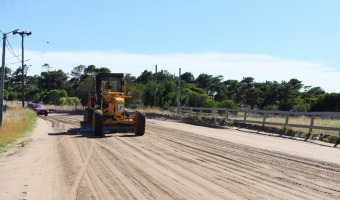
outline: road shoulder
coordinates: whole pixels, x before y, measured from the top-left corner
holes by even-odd
[[[179,129],[177,130],[185,131],[190,130],[190,132],[201,135],[245,145],[263,149],[280,152],[292,155],[329,163],[340,164],[340,149],[327,144],[321,144],[306,142],[299,140],[294,140],[281,137],[277,136],[265,135],[258,134],[250,132],[243,132],[238,130],[232,129],[224,129],[214,128],[200,127],[179,122],[173,122],[150,119],[148,119],[148,123],[155,123],[168,128]]]
[[[20,148],[13,148],[8,152],[0,157],[0,199],[54,199],[53,185],[55,181],[54,169],[56,164],[55,160],[55,151],[56,137],[51,137],[47,134],[54,132],[51,123],[41,118],[38,118],[36,126],[28,138],[24,138],[26,145]]]

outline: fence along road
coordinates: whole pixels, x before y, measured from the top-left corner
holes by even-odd
[[[320,117],[334,119],[340,119],[340,113],[334,112],[300,112],[278,111],[259,110],[243,109],[214,108],[192,107],[181,107],[179,108],[175,107],[171,107],[172,110],[177,110],[177,113],[186,113],[191,116],[195,115],[208,116],[212,118],[224,118],[226,122],[231,121],[247,124],[247,123],[260,124],[263,128],[267,125],[272,125],[286,127],[305,128],[309,129],[308,133],[305,140],[308,140],[312,134],[313,129],[325,130],[330,131],[339,131],[339,137],[334,147],[336,147],[340,142],[340,123],[339,127],[317,126],[314,124],[316,117]],[[289,123],[289,118],[293,117],[297,117],[300,116],[307,116],[310,120],[309,125],[295,124]],[[269,115],[281,116],[285,118],[285,123],[273,122],[269,122],[266,120]],[[261,121],[251,120],[247,119],[249,114],[254,114],[258,116],[261,116],[262,120]],[[243,113],[243,120],[234,119],[230,118],[231,115],[235,115],[235,113]],[[224,113],[224,115],[219,114],[217,113]]]

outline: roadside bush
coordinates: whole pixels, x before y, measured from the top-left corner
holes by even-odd
[[[291,111],[300,112],[308,112],[310,109],[310,104],[297,104],[299,105],[294,105]]]
[[[226,108],[233,109],[237,109],[237,105],[231,100],[225,100],[221,102],[217,102],[216,105],[217,108]],[[225,114],[225,111],[218,111],[218,112],[220,115]]]
[[[197,121],[202,122],[203,120],[202,121],[203,117],[202,114],[198,114],[200,115],[197,115]]]
[[[294,134],[292,128],[288,126],[283,126],[282,130],[284,135],[293,136]]]
[[[19,98],[18,99],[19,95],[17,92],[9,92],[7,100],[8,98],[9,101],[18,100]]]
[[[262,109],[265,110],[269,110],[274,111],[275,110],[279,110],[279,107],[276,105],[270,105],[266,106]]]
[[[225,100],[221,102],[217,102],[216,105],[218,108],[224,108],[237,109],[237,105],[231,100]]]
[[[338,137],[334,136],[331,136],[327,137],[327,142],[332,143],[336,143],[338,139]]]
[[[64,90],[50,90],[52,91],[48,91],[44,97],[42,99],[43,103],[47,104],[51,103],[55,105],[59,105],[62,103],[58,100],[63,97],[67,97],[67,92]]]
[[[8,99],[9,94],[9,90],[8,92],[5,88],[3,91],[3,97],[4,99]]]

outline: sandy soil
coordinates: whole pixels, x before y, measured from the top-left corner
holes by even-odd
[[[145,199],[340,199],[340,149],[324,144],[316,144],[277,137],[267,136],[228,129],[215,129],[195,126],[179,123],[147,119],[146,135],[142,137],[122,133],[108,134],[103,138],[94,138],[87,134],[79,134],[79,122],[83,116],[74,115],[52,114],[47,117],[39,118],[37,128],[32,135],[32,140],[23,148],[18,149],[15,153],[0,156],[0,199]]]

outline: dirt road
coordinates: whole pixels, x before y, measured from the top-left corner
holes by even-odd
[[[146,135],[140,138],[130,134],[107,134],[105,138],[94,138],[87,135],[80,135],[78,129],[82,115],[51,114],[47,117],[40,117],[38,121],[38,128],[33,133],[31,142],[11,155],[2,155],[0,159],[0,199],[144,199],[286,199],[340,199],[340,149],[324,145],[315,144],[276,137],[254,134],[228,129],[215,129],[193,126],[185,124],[147,119]]]

